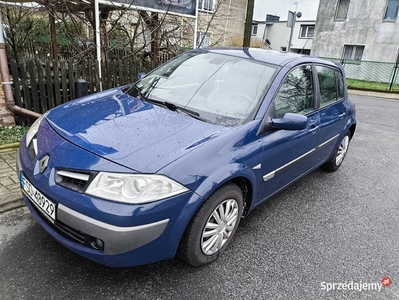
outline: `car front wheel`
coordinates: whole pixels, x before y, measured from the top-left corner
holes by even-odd
[[[332,158],[323,165],[322,166],[323,169],[329,172],[333,172],[337,170],[339,168],[343,161],[346,155],[349,148],[350,138],[350,132],[349,132],[345,134],[345,135],[342,139]]]
[[[188,263],[193,266],[201,266],[215,261],[218,257],[226,248],[230,242],[236,231],[242,215],[243,207],[243,198],[242,193],[239,187],[232,183],[223,186],[210,196],[197,212],[188,226],[180,244],[179,249],[179,256]]]

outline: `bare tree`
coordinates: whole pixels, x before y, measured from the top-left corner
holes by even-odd
[[[167,6],[163,13],[150,12],[142,10],[131,10],[135,0],[128,4],[123,6],[116,0],[116,2],[109,1],[109,5],[100,5],[100,28],[102,57],[104,61],[114,58],[117,51],[117,57],[132,57],[136,58],[138,54],[144,59],[148,59],[157,64],[161,54],[176,55],[181,53],[182,49],[192,48],[194,36],[194,19],[188,18],[172,13]],[[26,9],[20,7],[15,11],[5,6],[3,10],[4,19],[8,20],[10,31],[15,34],[10,34],[8,43],[17,57],[19,49],[24,49],[23,44],[30,39],[37,40],[37,34],[31,34],[34,27],[39,29],[38,34],[49,35],[49,15],[52,20],[58,40],[52,40],[53,46],[60,38],[68,42],[69,46],[62,46],[66,51],[61,51],[61,57],[78,59],[83,58],[95,58],[95,22],[93,4],[88,1],[79,1],[73,2],[66,0],[39,0],[39,3],[47,4],[40,9],[41,18],[37,18],[38,10]],[[213,2],[208,0],[207,5],[211,4],[211,13],[200,12],[198,18],[198,30],[200,34],[197,40],[197,46],[202,47],[208,34],[212,33],[212,41],[210,45],[218,45],[225,37],[224,25],[228,19],[233,17],[227,9],[229,0],[220,0]],[[25,26],[30,29],[20,30],[20,26]],[[18,37],[17,32],[22,32]]]
[[[4,38],[10,58],[20,61],[26,58],[28,53],[34,54],[39,49],[38,42],[43,35],[48,34],[48,21],[43,14],[37,9],[25,7],[21,5],[2,5],[1,10],[3,20]],[[29,49],[31,51],[25,51],[25,49]]]

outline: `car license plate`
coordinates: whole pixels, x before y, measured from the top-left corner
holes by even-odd
[[[55,204],[49,200],[43,195],[24,177],[22,173],[20,175],[20,182],[22,191],[28,198],[34,204],[38,207],[43,214],[51,220],[54,221],[55,219],[56,204]]]

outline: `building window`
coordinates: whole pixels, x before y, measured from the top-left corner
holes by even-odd
[[[313,25],[302,25],[300,29],[300,38],[313,38],[314,36],[315,26]]]
[[[361,61],[362,59],[363,54],[365,46],[357,45],[344,45],[343,58],[344,60],[348,60]]]
[[[253,35],[257,35],[258,25],[259,24],[255,24],[253,25],[252,26],[252,32],[251,30],[252,34]]]
[[[202,48],[209,47],[210,45],[210,39],[211,41],[210,35],[211,37],[210,33],[198,32],[197,33],[197,46],[198,48]],[[202,44],[201,42],[202,40]]]
[[[199,0],[198,3],[198,9],[201,10],[212,12],[214,11],[214,0]]]
[[[393,20],[397,19],[398,15],[399,4],[399,0],[388,0],[387,3],[386,11],[385,13],[384,20]]]
[[[346,20],[347,18],[350,2],[350,0],[338,0],[337,7],[336,11],[335,20],[340,21]]]

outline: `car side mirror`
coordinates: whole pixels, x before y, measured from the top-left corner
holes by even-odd
[[[146,73],[138,73],[137,78],[139,80],[140,80],[146,76]]]
[[[307,117],[303,115],[292,113],[287,113],[281,118],[272,118],[272,128],[276,129],[295,130],[302,130],[307,128]]]

